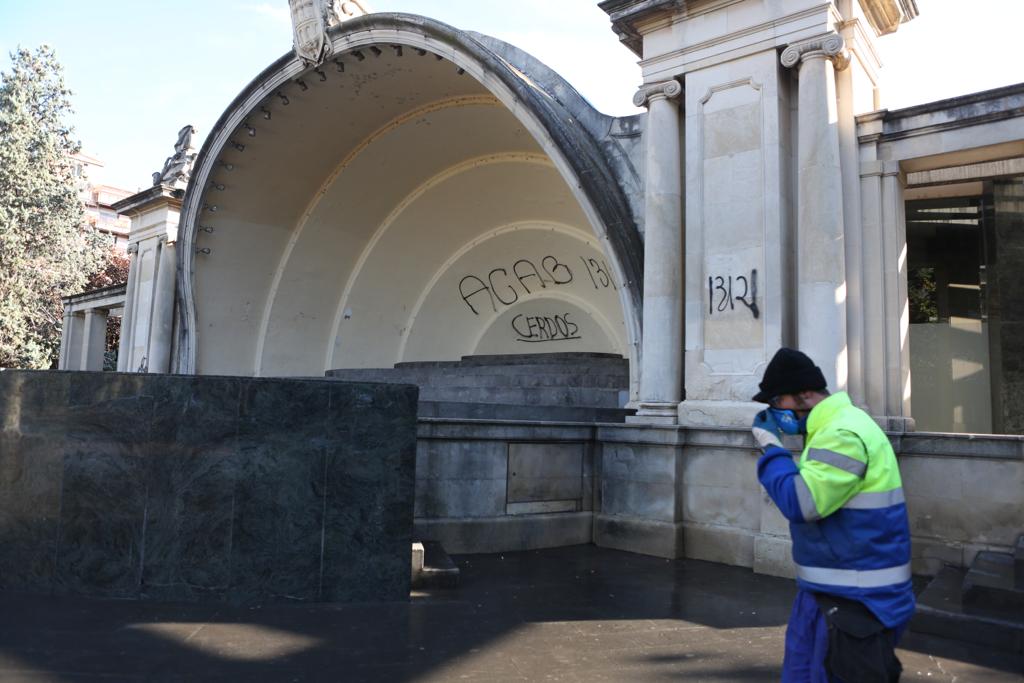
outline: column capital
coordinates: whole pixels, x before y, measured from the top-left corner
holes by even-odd
[[[683,87],[675,78],[670,80],[646,84],[640,87],[633,97],[633,102],[636,107],[646,107],[651,100],[664,98],[669,100],[677,98],[682,94]]]
[[[137,255],[139,248],[139,244],[136,242],[130,244],[126,249],[126,253],[130,255]]]
[[[837,72],[849,66],[850,56],[844,37],[837,33],[832,32],[813,39],[792,44],[783,51],[781,57],[781,64],[787,68],[791,68],[811,58],[820,57],[831,60]]]

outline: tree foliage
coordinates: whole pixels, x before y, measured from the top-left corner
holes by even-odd
[[[52,49],[43,45],[34,52],[20,48],[11,54],[11,72],[0,73],[0,367],[43,368],[54,367],[59,350],[62,313],[61,297],[82,291],[89,274],[101,270],[108,240],[86,226],[71,157],[80,149],[67,122],[73,113],[68,89],[64,85],[63,70]]]
[[[938,322],[937,292],[934,267],[911,268],[908,275],[908,292],[910,319],[911,324]]]
[[[126,285],[131,262],[129,256],[112,247],[106,253],[105,265],[102,270],[90,276],[86,284],[85,291],[91,291],[121,285]],[[104,370],[116,370],[118,349],[122,322],[122,317],[109,316],[107,322]]]
[[[130,260],[126,254],[110,246],[105,253],[102,268],[88,277],[84,290],[85,292],[126,284],[128,279]]]

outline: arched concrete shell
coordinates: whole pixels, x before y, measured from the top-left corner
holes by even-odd
[[[319,375],[333,367],[383,367],[408,360],[443,360],[477,352],[614,351],[635,359],[639,341],[642,270],[640,238],[613,164],[578,116],[599,117],[568,85],[544,71],[545,88],[507,60],[476,38],[439,22],[411,15],[375,14],[349,21],[330,32],[334,56],[314,70],[289,53],[260,74],[225,111],[201,149],[184,202],[180,230],[176,371],[186,373],[246,375]],[[560,306],[570,313],[571,326],[559,319]],[[516,330],[538,336],[525,340]]]

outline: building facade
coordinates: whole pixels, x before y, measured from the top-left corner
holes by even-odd
[[[103,183],[105,163],[101,160],[82,151],[72,157],[74,176],[79,185],[79,193],[85,213],[86,223],[93,228],[109,236],[114,247],[122,252],[127,248],[130,225],[130,219],[117,213],[113,208],[114,204],[134,194],[133,191]]]
[[[617,119],[597,112],[557,74],[511,45],[415,15],[367,14],[358,2],[332,14],[319,2],[293,2],[297,48],[267,68],[229,105],[195,157],[183,137],[153,187],[115,205],[133,218],[129,250],[133,256],[119,369],[206,375],[307,376],[482,357],[568,353],[622,356],[630,368],[619,407],[636,410],[623,425],[421,419],[416,525],[457,553],[588,542],[661,555],[700,557],[786,574],[788,541],[782,518],[757,488],[747,427],[756,408],[749,399],[777,347],[798,346],[819,362],[833,390],[845,390],[889,431],[903,455],[920,572],[943,560],[963,564],[980,548],[1010,546],[1024,516],[1021,344],[1021,212],[1024,147],[1024,85],[893,111],[879,108],[884,85],[874,41],[917,16],[914,0],[607,0],[601,3],[620,39],[638,55],[644,79],[633,100],[642,113]],[[554,480],[576,482],[559,498],[509,498],[517,466],[536,469],[537,492]],[[984,510],[977,519],[948,512],[950,505]],[[929,432],[1017,435],[961,438]],[[955,496],[939,482],[956,479]]]

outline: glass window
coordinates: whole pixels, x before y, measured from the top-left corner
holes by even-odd
[[[906,203],[912,412],[919,431],[1024,434],[1024,328],[1024,177],[985,181],[981,195],[911,200]]]

